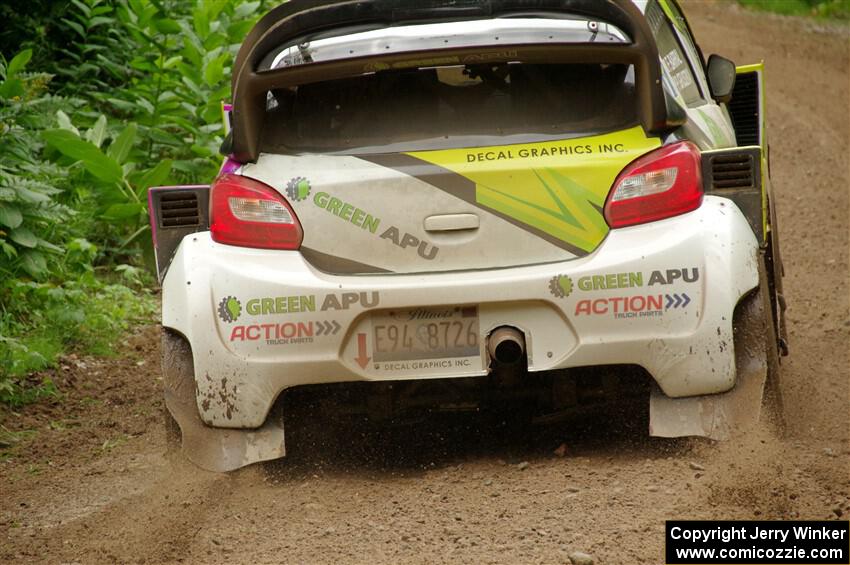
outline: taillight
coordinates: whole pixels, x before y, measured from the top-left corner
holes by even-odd
[[[303,237],[302,227],[293,210],[283,197],[273,189],[258,181],[237,175],[223,174],[213,184],[211,190],[211,204],[210,208],[211,220],[210,230],[214,241],[224,244],[254,248],[295,250],[299,248]]]
[[[641,224],[675,216],[697,209],[702,204],[703,192],[699,149],[691,142],[679,142],[656,150],[634,161],[621,172],[608,196],[604,210],[605,219],[610,227],[615,228]]]

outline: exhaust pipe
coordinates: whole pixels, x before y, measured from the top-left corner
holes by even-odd
[[[503,365],[513,365],[522,360],[525,354],[525,343],[524,334],[517,329],[509,326],[502,326],[492,331],[488,338],[488,350],[490,357],[494,359],[499,363]]]

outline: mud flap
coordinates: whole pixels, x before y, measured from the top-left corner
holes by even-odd
[[[654,384],[650,399],[650,436],[665,437],[700,436],[716,440],[725,440],[736,434],[745,433],[756,426],[760,418],[763,395],[768,374],[768,363],[765,339],[767,322],[764,296],[766,295],[765,280],[762,267],[761,285],[743,299],[736,310],[734,322],[735,339],[736,383],[733,389],[725,393],[682,398],[669,398]]]
[[[162,345],[162,364],[166,407],[180,427],[182,438],[182,452],[191,462],[204,469],[216,472],[227,472],[258,462],[283,457],[285,453],[284,432],[281,419],[269,417],[264,425],[257,429],[245,430],[214,428],[203,423],[199,414],[196,400],[194,372],[192,354],[187,341],[177,334],[168,330],[163,330]]]

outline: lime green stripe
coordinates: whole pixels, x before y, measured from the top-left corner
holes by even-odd
[[[764,71],[764,62],[759,63],[739,66],[736,67],[736,73],[739,74],[751,72]]]
[[[532,208],[556,220],[565,221],[569,222],[577,228],[582,228],[575,218],[567,212],[566,215],[560,215],[539,205],[524,200],[516,196],[488,186],[483,185],[479,185],[480,188],[490,190],[503,197],[514,201],[525,206]]]
[[[589,240],[586,233],[570,226],[562,221],[554,222],[545,217],[535,213],[527,208],[515,206],[498,198],[505,196],[499,193],[491,194],[484,190],[478,192],[478,203],[542,231],[554,237],[585,251],[592,251],[600,242]]]
[[[560,189],[564,195],[574,206],[574,213],[578,211],[585,222],[584,225],[590,232],[592,228],[598,235],[600,241],[608,232],[608,225],[593,204],[602,209],[607,194],[600,196],[580,185],[562,173],[554,169],[547,170],[557,182]]]
[[[559,209],[561,213],[562,217],[574,217],[572,215],[560,199],[545,180],[541,177],[539,173],[536,169],[532,169],[533,172],[551,198]]]

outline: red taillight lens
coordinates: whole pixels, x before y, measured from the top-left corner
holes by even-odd
[[[213,184],[211,190],[211,221],[210,230],[214,241],[224,244],[254,248],[294,250],[299,249],[303,236],[302,227],[293,210],[283,197],[273,189],[255,180],[237,175],[226,174],[219,177]]]
[[[605,219],[610,227],[615,228],[641,224],[675,216],[697,209],[702,204],[703,192],[699,149],[691,142],[679,142],[654,151],[634,161],[621,172],[608,196],[604,210]]]

